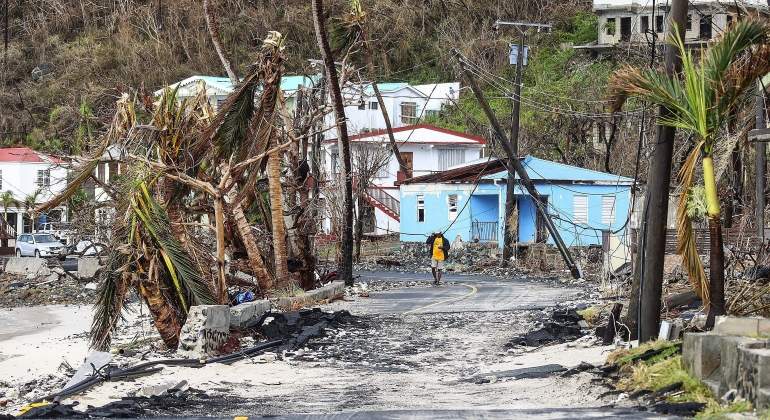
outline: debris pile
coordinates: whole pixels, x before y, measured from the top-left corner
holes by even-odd
[[[525,334],[514,337],[506,344],[505,348],[513,348],[519,346],[537,347],[539,346],[557,344],[575,340],[587,334],[585,330],[588,326],[583,317],[579,315],[575,309],[558,309],[553,312],[548,320],[542,322],[540,327]]]
[[[314,309],[283,313],[275,313],[267,318],[260,329],[260,333],[269,340],[283,340],[283,344],[279,348],[279,350],[289,351],[297,349],[306,345],[310,339],[323,336],[327,328],[333,328],[350,322],[354,317],[346,310],[334,312],[323,312],[318,307]]]
[[[28,278],[27,276],[4,273],[0,274],[0,307],[15,307],[39,305],[66,304],[92,304],[96,297],[96,283],[81,283],[57,267],[53,267],[49,276]]]

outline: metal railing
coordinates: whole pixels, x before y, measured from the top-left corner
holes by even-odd
[[[472,226],[471,239],[475,241],[477,240],[480,242],[498,242],[498,222],[487,222],[473,221]]]
[[[400,216],[400,204],[399,200],[394,197],[382,188],[378,186],[374,185],[367,188],[366,194],[373,200],[378,202],[391,211],[397,216]]]

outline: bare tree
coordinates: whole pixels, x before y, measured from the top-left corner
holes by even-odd
[[[384,148],[379,145],[368,145],[362,144],[352,148],[354,172],[356,181],[355,195],[357,208],[357,215],[355,225],[355,260],[360,263],[361,243],[363,235],[364,215],[365,211],[369,206],[367,200],[368,191],[377,177],[390,161],[390,153],[387,148]]]

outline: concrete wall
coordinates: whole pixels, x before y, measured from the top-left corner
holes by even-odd
[[[655,28],[655,21],[653,20],[651,7],[636,7],[600,9],[596,11],[598,18],[598,45],[615,44],[621,41],[621,18],[631,18],[631,32],[630,41],[641,43],[650,41],[651,36],[649,32]],[[701,5],[702,14],[712,16],[712,38],[717,35],[723,29],[727,27],[727,11],[712,10],[706,5]],[[691,25],[685,34],[685,41],[697,41],[700,36],[700,28],[701,14],[690,7],[689,14]],[[659,41],[667,32],[667,15],[664,9],[658,9],[654,15],[659,16],[664,16],[664,24],[663,31],[657,31]],[[642,32],[642,16],[647,16],[649,28],[647,33]],[[609,33],[608,28],[612,26],[608,19],[614,19],[614,34]],[[712,2],[715,6],[718,2]]]

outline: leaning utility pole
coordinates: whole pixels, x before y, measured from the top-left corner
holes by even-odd
[[[525,187],[529,194],[535,202],[535,206],[543,218],[547,229],[552,236],[561,255],[574,278],[578,279],[582,278],[582,273],[580,268],[574,260],[556,228],[547,210],[543,205],[543,200],[533,184],[519,158],[513,152],[510,141],[503,130],[482,93],[475,79],[466,67],[459,52],[455,48],[452,51],[460,66],[461,70],[483,110],[508,158],[505,165],[510,173],[514,172],[519,176],[521,184]]]
[[[666,239],[667,219],[670,191],[671,171],[675,132],[674,128],[658,124],[657,139],[651,158],[648,179],[648,190],[645,198],[644,241],[643,251],[645,257],[642,263],[642,273],[640,285],[639,342],[649,341],[657,338],[659,330],[662,292],[662,284]],[[684,40],[688,0],[673,0],[670,11],[669,24],[669,31],[672,37],[676,29],[679,34]],[[681,58],[675,45],[667,44],[665,54],[665,70],[668,75],[675,75],[681,70]],[[664,107],[659,107],[659,119],[670,115],[670,111]]]
[[[331,51],[324,19],[323,4],[322,0],[312,0],[312,6],[313,18],[317,40],[324,64],[326,72],[327,85],[330,92],[333,105],[338,136],[339,155],[342,161],[342,178],[344,182],[342,231],[341,246],[341,262],[338,274],[348,287],[353,285],[352,271],[353,243],[353,209],[352,186],[352,169],[351,154],[342,94],[340,88],[338,75]]]
[[[519,154],[520,113],[521,97],[522,74],[525,58],[525,49],[526,31],[530,28],[535,28],[539,31],[542,29],[550,29],[552,25],[524,22],[510,22],[497,20],[493,27],[497,30],[502,26],[514,26],[519,32],[519,39],[517,47],[516,62],[516,68],[514,84],[514,89],[512,101],[511,124],[511,149],[515,157],[518,158]],[[505,222],[503,256],[503,265],[507,265],[513,255],[514,232],[510,228],[510,223],[516,211],[515,184],[515,172],[509,169],[509,175],[507,179],[506,188]]]

